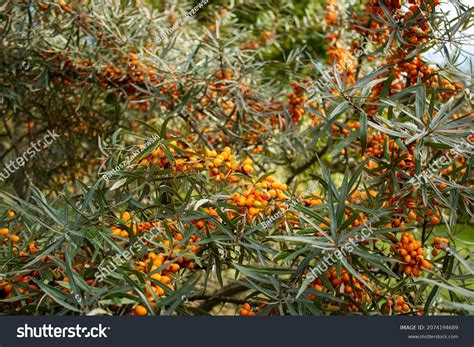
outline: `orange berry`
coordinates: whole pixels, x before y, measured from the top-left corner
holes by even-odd
[[[157,281],[161,281],[162,277],[159,273],[155,273],[151,275],[150,278],[151,278]]]
[[[250,207],[249,210],[249,212],[250,216],[254,216],[258,214],[259,210],[258,209],[254,207]]]
[[[161,276],[161,281],[160,279],[161,283],[162,283],[166,285],[170,283],[171,282],[171,278],[168,276]]]
[[[406,256],[408,254],[407,250],[402,248],[403,249],[399,249],[399,251],[398,251],[401,256]]]
[[[245,206],[246,206],[247,202],[245,197],[241,197],[238,202],[238,206],[242,207]]]
[[[413,267],[412,272],[412,274],[416,277],[418,277],[420,275],[420,271],[418,267],[414,266],[416,267]]]
[[[148,313],[147,309],[143,306],[141,305],[139,305],[135,307],[134,311],[134,315],[139,316],[144,316]]]
[[[131,218],[131,216],[129,212],[123,212],[122,216],[121,217],[122,220],[126,222],[130,220]]]
[[[428,270],[431,270],[432,266],[432,264],[428,261],[424,259],[422,262],[422,267]]]
[[[170,268],[172,272],[176,272],[179,271],[180,267],[180,265],[176,263],[174,263],[170,265]]]
[[[252,166],[248,165],[244,165],[244,168],[243,166],[244,171],[248,174],[252,174],[254,170]]]
[[[315,285],[314,285],[313,289],[315,289],[317,291],[323,291],[323,287],[317,284]]]
[[[407,276],[411,275],[412,271],[412,267],[407,265],[404,270],[404,272]]]

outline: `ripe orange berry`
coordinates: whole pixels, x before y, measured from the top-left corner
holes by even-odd
[[[432,225],[436,225],[440,223],[440,221],[438,217],[434,216],[433,215],[430,219],[430,224]]]
[[[254,171],[253,167],[247,164],[246,166],[245,164],[243,168],[244,170],[247,174],[252,174]]]
[[[428,261],[424,259],[422,262],[423,269],[424,268],[428,270],[430,270],[432,268],[432,264]]]
[[[121,218],[123,221],[128,222],[131,218],[131,216],[129,212],[123,212],[123,213],[121,217]]]
[[[153,280],[161,281],[162,277],[161,274],[157,273],[155,273],[151,275],[150,278],[155,279]]]
[[[238,202],[238,206],[242,207],[246,206],[247,202],[245,197],[241,197]]]
[[[162,276],[160,281],[162,281],[160,282],[166,285],[170,283],[171,282],[171,278],[168,276]]]
[[[176,272],[179,271],[180,267],[180,265],[176,263],[174,263],[170,265],[170,269],[172,272]]]
[[[240,315],[243,316],[254,316],[255,314],[252,309],[251,307],[248,303],[244,303],[242,306],[242,309],[240,311]]]
[[[414,266],[416,267],[413,267],[412,272],[412,274],[416,277],[418,277],[420,275],[420,271],[418,267]]]
[[[254,216],[258,214],[259,210],[258,209],[254,207],[250,207],[249,210],[249,212],[250,216]]]
[[[134,315],[139,316],[144,316],[148,313],[147,309],[143,306],[141,305],[139,305],[135,307],[134,311]]]

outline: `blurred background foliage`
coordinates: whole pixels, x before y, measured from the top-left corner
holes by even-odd
[[[278,1],[211,1],[161,43],[158,38],[200,2],[196,1],[6,1],[0,8],[0,157],[3,168],[53,128],[61,137],[1,183],[0,307],[3,314],[233,314],[240,310],[241,314],[466,314],[473,311],[472,147],[467,147],[463,157],[452,160],[414,190],[409,180],[413,176],[428,173],[436,160],[472,137],[473,122],[471,90],[472,74],[460,71],[453,57],[443,68],[422,60],[421,54],[438,47],[443,53],[471,38],[463,32],[472,28],[472,8],[457,2],[458,14],[447,21],[426,2],[420,10],[401,15],[392,2]],[[375,231],[368,241],[357,245],[356,250],[334,264],[334,272],[311,282],[306,279],[310,270],[370,222]],[[155,223],[166,230],[102,283],[95,276],[103,264],[130,247]],[[409,232],[431,265],[415,266],[422,276],[411,274],[401,255],[403,232]],[[259,224],[280,210],[284,216],[267,230]],[[102,176],[128,160],[137,149],[139,154],[106,181]],[[366,41],[369,48],[354,59],[354,50]],[[293,211],[284,207],[288,199],[301,199]],[[139,147],[154,135],[160,139],[145,148]],[[300,195],[316,181],[318,188]],[[446,252],[447,242],[454,252]]]

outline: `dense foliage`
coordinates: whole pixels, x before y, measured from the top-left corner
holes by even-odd
[[[0,313],[5,314],[200,315],[204,314],[277,315],[323,315],[334,314],[395,315],[468,314],[474,312],[473,215],[473,116],[470,95],[472,76],[464,63],[472,29],[473,9],[454,0],[449,7],[438,0],[286,1],[198,1],[54,0],[9,1],[0,6],[0,156],[3,169],[0,198]],[[433,61],[428,53],[437,51],[440,59]],[[40,147],[49,133],[52,142]]]

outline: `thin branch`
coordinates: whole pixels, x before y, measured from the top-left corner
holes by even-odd
[[[210,311],[214,307],[219,304],[223,302],[227,302],[239,304],[242,304],[250,301],[234,298],[233,296],[244,292],[250,289],[240,284],[231,284],[228,286],[223,288],[219,291],[212,295],[204,295],[196,296],[189,299],[192,300],[207,300],[199,305],[198,308],[206,311]]]

